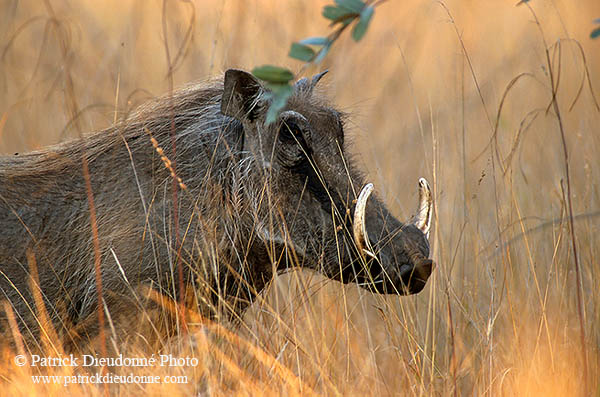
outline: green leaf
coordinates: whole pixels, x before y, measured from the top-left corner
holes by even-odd
[[[600,37],[600,28],[596,28],[591,32],[590,36],[592,39],[596,39],[596,38]]]
[[[355,41],[360,41],[366,32],[370,22],[374,13],[374,8],[369,6],[369,7],[364,8],[360,15],[360,19],[358,23],[354,27],[352,31],[352,36]]]
[[[325,45],[329,43],[329,39],[325,37],[310,37],[312,38],[307,38],[300,41],[299,42],[300,44],[309,45],[316,45],[321,46]]]
[[[266,119],[266,124],[268,125],[276,121],[280,111],[284,108],[287,103],[288,98],[291,96],[294,90],[292,86],[287,83],[283,84],[267,84],[267,87],[271,92],[267,94],[267,97],[271,99],[271,103],[267,112]]]
[[[359,0],[335,0],[335,1],[339,6],[341,8],[347,9],[347,10],[357,14],[360,14],[364,7],[365,7],[365,3],[363,1]]]
[[[305,62],[310,62],[315,55],[315,51],[311,48],[306,45],[298,43],[292,43],[289,54],[288,55],[293,58],[298,59]]]
[[[328,5],[324,7],[322,13],[323,17],[333,21],[333,23],[342,22],[349,23],[352,17],[359,14],[351,12],[346,9],[335,6]]]
[[[288,69],[282,68],[277,66],[269,65],[262,65],[264,66],[257,67],[252,70],[252,74],[261,80],[265,81],[269,83],[278,84],[286,84],[294,78],[293,73]]]

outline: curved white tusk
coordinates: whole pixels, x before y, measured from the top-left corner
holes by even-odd
[[[366,229],[365,216],[366,206],[368,199],[374,188],[372,183],[368,183],[363,188],[360,193],[355,207],[354,216],[353,229],[354,239],[360,252],[375,258],[376,257],[371,246]]]
[[[420,177],[419,182],[419,206],[416,214],[413,219],[413,224],[424,233],[427,238],[429,237],[429,233],[430,229],[432,213],[432,197],[431,190],[429,184],[426,179]]]

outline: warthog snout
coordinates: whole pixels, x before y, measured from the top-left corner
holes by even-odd
[[[420,292],[424,287],[434,267],[433,261],[428,259],[429,251],[428,239],[431,220],[432,206],[432,199],[431,192],[428,182],[423,178],[419,178],[419,205],[416,213],[411,222],[403,225],[399,223],[390,217],[384,220],[384,226],[378,226],[378,219],[382,216],[376,212],[371,212],[374,224],[370,229],[373,235],[385,236],[373,241],[369,238],[367,223],[367,202],[373,190],[373,184],[369,183],[364,186],[360,193],[355,207],[353,233],[358,251],[362,253],[365,261],[366,270],[357,275],[361,285],[371,286],[374,290],[380,293],[411,294]],[[385,209],[379,208],[386,215]]]

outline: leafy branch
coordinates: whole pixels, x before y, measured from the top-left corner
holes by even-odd
[[[363,38],[368,28],[376,7],[387,0],[335,0],[335,4],[325,6],[322,11],[322,16],[331,21],[330,27],[335,29],[329,35],[322,37],[311,37],[292,43],[288,55],[292,58],[305,62],[303,69],[312,64],[319,64],[329,52],[333,44],[348,27],[352,26],[351,37],[357,42]],[[291,83],[295,78],[294,74],[288,69],[271,65],[264,65],[253,69],[252,74],[264,82],[269,90],[268,97],[272,101],[267,113],[266,123],[269,124],[275,121],[279,113],[285,106],[288,99],[293,93],[293,87]]]
[[[593,39],[600,37],[600,27],[595,27],[597,28],[593,29],[591,33],[590,32],[590,37]],[[600,18],[598,18],[593,21],[595,24],[600,25]]]

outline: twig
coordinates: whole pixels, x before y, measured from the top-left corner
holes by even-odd
[[[552,64],[547,43],[540,23],[532,7],[527,3],[521,3],[525,4],[532,14],[534,18],[543,42],[548,70],[548,76],[552,90],[552,99],[551,103],[557,118],[562,146],[565,170],[566,190],[566,197],[568,212],[568,216],[572,247],[574,257],[576,277],[577,305],[580,327],[580,335],[581,351],[583,363],[583,369],[584,395],[589,395],[588,390],[588,367],[587,352],[585,342],[585,309],[583,305],[581,272],[577,249],[572,203],[571,182],[569,160],[565,131],[557,99],[558,84],[555,84],[555,79],[552,68]],[[563,183],[561,179],[561,188]],[[558,45],[560,48],[560,41]]]

